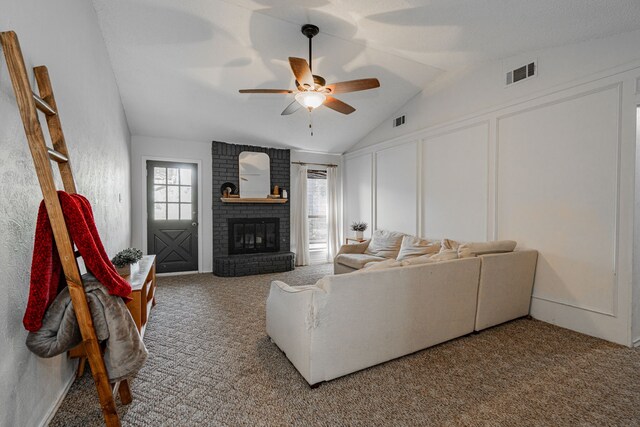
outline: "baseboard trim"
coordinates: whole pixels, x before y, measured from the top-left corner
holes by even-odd
[[[47,427],[51,422],[69,391],[76,378],[76,369],[74,369],[72,374],[69,379],[67,384],[61,392],[58,398],[49,411],[47,416],[39,426],[40,427]]]
[[[156,276],[159,277],[179,276],[184,275],[197,274],[200,272],[196,270],[192,270],[194,271],[175,272],[161,273],[157,273]]]
[[[639,347],[640,345],[640,337],[635,338],[632,342],[632,347]]]

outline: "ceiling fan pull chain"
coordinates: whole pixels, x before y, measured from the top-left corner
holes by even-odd
[[[309,123],[310,135],[313,136],[312,119],[311,109],[309,109]]]

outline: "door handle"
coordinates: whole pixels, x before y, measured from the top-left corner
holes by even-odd
[[[197,222],[193,222],[190,224],[194,227],[195,227],[199,224]]]

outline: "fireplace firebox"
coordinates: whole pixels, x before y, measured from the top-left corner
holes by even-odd
[[[250,254],[270,252],[278,252],[280,249],[279,218],[228,218],[229,242],[228,251],[230,255],[243,254]]]

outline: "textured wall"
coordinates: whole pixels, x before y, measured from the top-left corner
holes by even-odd
[[[44,64],[48,66],[69,148],[79,192],[86,195],[93,204],[98,226],[108,253],[112,254],[130,244],[130,214],[129,133],[118,90],[92,4],[82,0],[63,0],[52,2],[29,0],[3,0],[0,18],[0,30],[15,30],[19,36],[27,67]],[[25,348],[26,333],[21,323],[27,299],[35,220],[41,196],[3,56],[0,65],[0,267],[3,279],[0,283],[0,426],[33,426],[41,424],[50,412],[72,376],[74,365],[63,356],[51,359],[39,359]]]
[[[271,188],[278,185],[290,192],[290,150],[269,148],[213,142],[212,146],[213,228],[213,256],[228,256],[228,233],[227,218],[247,218],[276,217],[280,218],[280,252],[286,252],[290,250],[290,202],[283,204],[223,204],[220,199],[220,188],[224,182],[231,182],[239,186],[239,170],[238,157],[241,152],[245,151],[264,152],[270,156]]]

